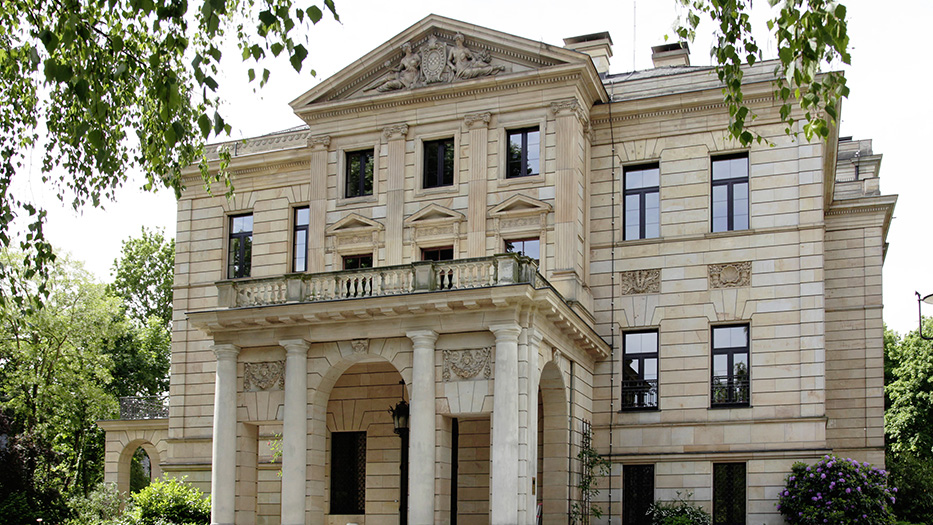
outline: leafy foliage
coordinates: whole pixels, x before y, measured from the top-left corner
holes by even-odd
[[[867,463],[860,463],[854,460],[827,455],[812,466],[799,462],[793,465],[791,474],[785,479],[785,488],[780,494],[778,508],[787,523],[794,524],[815,524],[830,523],[843,525],[848,524],[886,524],[894,522],[889,504],[895,504],[897,489],[887,487],[887,472],[874,468]]]
[[[910,452],[904,452],[897,454],[889,452],[886,455],[886,465],[889,472],[889,483],[898,489],[896,501],[893,506],[893,511],[897,518],[917,523],[933,523],[933,458]]]
[[[901,338],[895,334],[886,336],[886,358],[889,363],[891,376],[885,387],[885,392],[889,405],[885,415],[885,431],[888,437],[889,449],[895,453],[908,452],[918,453],[921,457],[933,458],[933,341],[923,340],[916,330]],[[926,333],[933,333],[933,319],[927,317],[922,324]]]
[[[126,494],[118,491],[115,484],[100,483],[88,495],[80,494],[73,495],[67,502],[72,515],[65,523],[65,525],[102,525],[112,523],[121,516],[121,506],[125,504],[127,500]]]
[[[14,191],[16,177],[30,176],[27,157],[35,148],[44,152],[41,164],[42,182],[56,190],[60,199],[77,210],[87,205],[97,207],[111,200],[133,170],[141,170],[146,180],[144,189],[172,188],[178,195],[182,188],[181,169],[198,162],[206,184],[219,179],[231,189],[225,174],[209,175],[203,147],[204,139],[231,129],[221,114],[218,73],[226,44],[232,40],[238,46],[242,60],[257,63],[271,56],[284,55],[299,72],[308,54],[307,35],[310,25],[322,20],[325,10],[337,17],[333,0],[324,0],[320,8],[305,0],[208,0],[191,4],[184,0],[5,0],[0,7],[0,148],[0,249],[15,246],[14,221],[20,216],[27,226],[18,240],[28,278],[37,277],[35,289],[21,288],[10,269],[0,265],[0,281],[4,281],[0,302],[12,301],[21,309],[34,307],[30,295],[45,296],[46,265],[56,257],[42,230],[46,212]],[[249,80],[264,86],[271,74],[267,68],[257,75],[255,66],[248,69]]]
[[[172,318],[173,280],[174,273],[175,245],[174,239],[166,239],[162,231],[143,228],[139,237],[132,237],[123,241],[120,258],[114,261],[112,289],[115,295],[124,299],[130,318],[141,324],[146,324],[151,317],[156,317],[166,326],[170,326]]]
[[[777,39],[779,65],[776,70],[775,92],[782,105],[780,113],[788,134],[795,134],[794,102],[804,112],[803,130],[807,140],[828,138],[832,124],[838,120],[839,101],[850,93],[842,72],[820,72],[820,68],[837,60],[850,64],[845,6],[830,0],[768,0],[771,6],[780,5],[774,17],[768,21],[768,28]],[[709,16],[716,24],[711,52],[719,79],[723,84],[724,100],[729,108],[730,118],[729,133],[743,145],[766,140],[749,128],[749,123],[756,118],[744,101],[742,87],[744,65],[751,66],[765,57],[754,36],[749,13],[753,0],[678,0],[688,11],[685,22],[681,22],[676,31],[679,37],[692,41],[703,16]]]
[[[599,520],[602,516],[602,510],[600,506],[591,503],[593,498],[599,494],[598,482],[600,477],[606,476],[610,470],[610,463],[595,450],[592,443],[592,430],[588,424],[583,432],[581,448],[577,455],[581,468],[581,474],[577,487],[580,491],[581,501],[574,502],[571,507],[570,519],[572,524],[589,524],[591,517]]]
[[[148,486],[131,497],[131,506],[127,511],[123,521],[124,525],[161,525],[166,523],[181,525],[206,525],[210,523],[210,499],[205,497],[198,489],[181,479],[166,477],[160,480],[155,480]]]
[[[677,498],[673,501],[658,501],[652,504],[649,508],[648,515],[650,516],[652,525],[710,525],[712,520],[710,515],[704,508],[689,500],[693,497],[691,492],[684,495],[678,491]]]

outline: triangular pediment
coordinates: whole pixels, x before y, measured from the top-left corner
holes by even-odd
[[[494,79],[563,66],[573,65],[593,68],[588,55],[432,14],[415,24],[293,101],[290,106],[298,113],[309,106],[337,102],[437,89],[470,82]]]
[[[331,235],[336,234],[350,234],[365,231],[379,230],[383,229],[383,225],[376,221],[362,216],[355,213],[351,213],[338,221],[326,229],[326,233]]]
[[[434,203],[431,203],[406,219],[405,220],[406,225],[414,226],[450,222],[458,222],[464,220],[465,216],[461,213],[444,207]]]
[[[507,199],[489,210],[489,217],[495,217],[525,215],[543,214],[550,212],[551,206],[547,203],[521,194],[517,194]]]

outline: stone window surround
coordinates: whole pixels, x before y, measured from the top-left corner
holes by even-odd
[[[361,141],[342,144],[336,148],[337,158],[337,191],[338,195],[337,200],[337,206],[369,202],[377,202],[381,192],[380,183],[380,152],[381,146],[378,140],[369,141],[359,140]],[[369,149],[370,147],[373,151],[373,193],[369,195],[354,197],[346,197],[346,175],[347,164],[346,157],[348,153],[356,152]]]
[[[253,219],[253,227],[250,237],[252,239],[251,246],[255,246],[255,215],[253,209],[245,209],[243,210],[225,211],[223,225],[223,237],[224,241],[222,253],[222,258],[221,273],[224,279],[251,279],[250,275],[238,277],[231,277],[228,272],[229,267],[230,247],[231,238],[232,218],[250,215]]]
[[[737,320],[733,321],[710,324],[709,329],[709,341],[708,345],[709,351],[709,390],[710,400],[709,407],[714,410],[723,409],[743,409],[752,407],[752,352],[752,324],[750,320]],[[713,333],[716,328],[740,327],[743,326],[747,328],[747,338],[745,347],[748,365],[747,364],[748,386],[748,401],[744,403],[720,404],[714,403],[712,397],[712,379],[715,373],[714,364],[714,344]],[[730,378],[733,374],[734,370],[730,369]]]
[[[460,137],[461,133],[457,130],[418,134],[414,140],[414,145],[416,176],[414,187],[416,197],[422,197],[428,195],[447,194],[445,193],[455,194],[459,192],[460,176],[460,148],[461,142]],[[454,159],[453,172],[453,181],[451,185],[428,188],[424,188],[423,182],[424,178],[424,142],[453,138]]]
[[[625,381],[624,376],[625,360],[626,356],[625,351],[625,342],[627,334],[640,334],[651,333],[655,334],[657,350],[653,357],[657,362],[656,379],[657,383],[657,399],[654,407],[646,407],[622,406],[620,401],[620,410],[624,411],[643,410],[650,410],[655,411],[660,410],[660,396],[661,344],[660,336],[661,334],[660,326],[646,326],[642,327],[634,327],[624,330],[621,335],[622,343],[622,357],[619,363],[620,369],[620,381]],[[640,373],[640,379],[643,379],[644,369]],[[648,358],[650,359],[650,353]]]
[[[751,200],[752,192],[752,157],[750,149],[739,149],[735,150],[712,151],[709,153],[708,172],[709,204],[709,233],[716,234],[748,231],[753,229],[752,222],[752,204]],[[747,175],[746,180],[748,196],[748,225],[746,228],[736,229],[735,228],[718,231],[713,230],[713,189],[714,185],[713,174],[713,162],[718,159],[728,159],[741,157],[745,156],[747,163]],[[732,219],[732,213],[729,213],[729,219]],[[733,203],[729,202],[730,211]]]
[[[507,239],[528,239],[537,238],[539,242],[539,250],[538,271],[543,274],[546,270],[547,252],[547,218],[552,211],[550,205],[542,202],[539,209],[524,209],[500,211],[493,211],[488,213],[488,217],[493,218],[497,250],[504,252],[504,244]],[[506,199],[500,206],[506,203],[513,199]],[[529,199],[536,202],[538,199]],[[500,207],[496,206],[493,210]]]
[[[289,238],[287,253],[288,267],[290,272],[295,273],[302,273],[307,272],[309,266],[310,252],[310,236],[311,230],[310,211],[310,207],[308,203],[294,203],[289,206],[288,226]],[[305,228],[305,269],[300,271],[295,269],[295,249],[297,229],[296,222],[297,209],[305,208],[309,210],[309,223]]]
[[[499,187],[525,184],[530,185],[541,185],[544,181],[546,170],[546,154],[547,118],[546,114],[536,118],[527,118],[511,120],[508,114],[499,114],[498,125],[494,130],[496,134],[498,145],[498,183]],[[538,126],[540,134],[539,147],[539,173],[535,175],[512,178],[507,178],[508,140],[508,132],[512,130],[531,128]],[[547,112],[542,107],[542,113]]]
[[[656,166],[659,171],[659,182],[658,186],[659,204],[661,199],[661,194],[662,188],[661,177],[663,173],[661,169],[661,160],[659,156],[658,158],[652,158],[640,159],[636,161],[626,162],[621,165],[622,178],[619,182],[621,186],[621,194],[622,196],[620,204],[621,208],[620,213],[622,225],[621,234],[621,242],[648,241],[654,241],[661,240],[663,237],[659,223],[659,233],[657,237],[641,237],[634,239],[625,239],[625,178],[626,171],[641,168],[647,168],[651,166]]]

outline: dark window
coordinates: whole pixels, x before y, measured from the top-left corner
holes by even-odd
[[[507,178],[515,178],[540,174],[540,132],[538,127],[530,128],[507,131],[508,141]]]
[[[630,332],[624,334],[623,347],[622,394],[622,409],[658,409],[658,331],[654,331]]]
[[[253,221],[253,216],[250,214],[230,217],[230,232],[228,242],[229,247],[228,256],[227,278],[241,278],[250,276]]]
[[[423,166],[423,188],[432,188],[453,185],[454,173],[454,141],[452,137],[448,139],[429,141],[425,141],[423,144],[424,161]]]
[[[422,249],[422,261],[446,261],[453,260],[453,248],[449,246],[448,247],[428,248]]]
[[[373,267],[373,259],[371,253],[366,255],[352,255],[343,257],[343,268],[347,270],[364,269]]]
[[[373,150],[370,149],[346,153],[346,197],[349,198],[369,195],[373,195]]]
[[[309,225],[309,207],[300,207],[294,210],[293,252],[293,258],[292,271],[297,272],[303,272],[307,270],[308,231]]]
[[[530,258],[535,260],[539,260],[540,242],[539,238],[533,238],[529,239],[505,240],[505,253],[516,253]]]
[[[654,501],[654,465],[623,465],[623,500],[622,521],[623,525],[642,525],[650,521],[646,516],[649,507]]]
[[[332,432],[331,437],[331,475],[330,498],[330,514],[365,514],[366,448],[366,432]]]
[[[659,165],[642,166],[626,167],[624,174],[624,240],[655,238],[659,237],[660,210],[659,201]]]
[[[714,157],[712,161],[712,231],[717,232],[749,229],[749,166],[747,154],[743,154]]]
[[[748,405],[750,396],[749,367],[749,325],[739,325],[737,326],[718,326],[712,328],[712,367],[711,406]]]
[[[713,523],[717,525],[746,525],[746,463],[714,463],[713,468]]]

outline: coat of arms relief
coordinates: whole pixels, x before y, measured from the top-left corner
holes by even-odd
[[[391,70],[363,90],[385,92],[422,87],[438,83],[444,83],[494,75],[505,70],[504,65],[491,65],[491,58],[488,51],[475,51],[465,47],[465,36],[458,32],[454,37],[454,45],[439,41],[434,34],[415,51],[410,43],[406,42],[401,47],[403,55],[398,64],[392,68],[388,61],[383,65]]]

